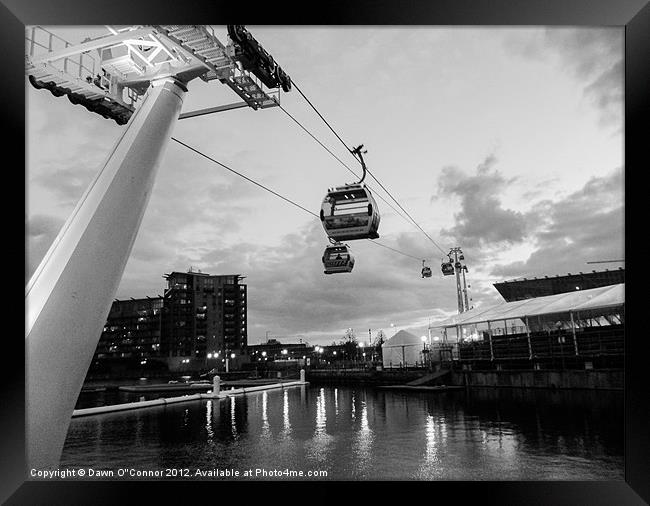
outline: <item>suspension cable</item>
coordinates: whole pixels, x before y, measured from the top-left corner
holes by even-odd
[[[413,256],[405,253],[393,248],[381,243],[369,239],[372,243],[383,247],[403,255],[414,259],[418,261],[429,261],[426,259],[421,259],[423,258]]]
[[[419,230],[445,255],[445,252],[424,230],[385,187],[369,169],[365,168],[367,172],[379,185],[398,206],[408,217]],[[300,94],[334,134],[347,150],[354,155],[354,151],[348,147],[348,146],[334,129],[302,91],[298,85],[292,79],[292,85]],[[355,158],[359,163],[363,165],[363,162],[355,156]]]
[[[349,152],[353,152],[352,151],[338,134],[321,114],[318,110],[306,96],[292,78],[292,84],[293,86],[307,102],[323,121],[345,147]]]
[[[287,198],[271,189],[259,183],[222,163],[181,141],[174,137],[171,138],[171,139],[203,157],[238,175],[243,178],[286,201],[310,214],[316,218],[320,218],[317,214],[298,204],[292,200]]]
[[[271,189],[261,184],[249,177],[235,170],[223,163],[207,155],[199,150],[176,138],[172,137],[171,139],[181,145],[201,156],[218,165],[239,176],[265,190],[304,211],[316,218],[320,219],[319,215],[290,199]],[[370,240],[370,242],[416,260],[421,261],[421,258],[413,256],[391,247],[373,240]]]
[[[280,109],[291,119],[304,131],[321,146],[331,155],[352,174],[357,178],[360,176],[353,170],[334,153],[317,138],[289,112],[276,101]],[[409,220],[405,217],[379,193],[375,194],[398,215],[404,219],[408,221]],[[373,188],[367,185],[370,189],[374,191]]]

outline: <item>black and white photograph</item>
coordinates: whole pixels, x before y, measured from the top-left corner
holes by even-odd
[[[625,27],[610,25],[91,25],[27,24],[25,28],[25,452],[27,481],[338,482],[398,481],[403,482],[626,482],[626,228]]]

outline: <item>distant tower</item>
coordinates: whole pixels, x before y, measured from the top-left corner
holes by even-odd
[[[458,308],[458,313],[462,313],[470,309],[468,297],[466,278],[465,274],[468,270],[464,260],[464,255],[460,247],[450,248],[448,256],[449,260],[453,267],[456,279],[457,302]]]

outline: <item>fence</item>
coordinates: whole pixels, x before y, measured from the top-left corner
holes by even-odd
[[[558,331],[531,333],[530,337],[524,334],[505,336],[492,336],[491,340],[485,340],[459,344],[459,360],[483,360],[546,359],[605,356],[622,356],[624,352],[624,329],[620,326],[611,326],[611,328],[595,327],[576,330],[575,337],[571,331]]]

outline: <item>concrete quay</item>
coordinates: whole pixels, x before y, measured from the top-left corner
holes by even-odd
[[[298,386],[304,386],[309,384],[305,379],[305,373],[301,370],[301,379],[298,381],[283,382],[236,388],[228,390],[221,390],[221,384],[219,376],[214,377],[212,385],[210,385],[211,391],[204,393],[199,393],[168,398],[164,398],[132,402],[107,406],[79,409],[73,410],[72,418],[115,412],[132,410],[198,400],[207,399],[211,400],[218,399],[222,399],[239,395],[268,390],[281,389]]]

